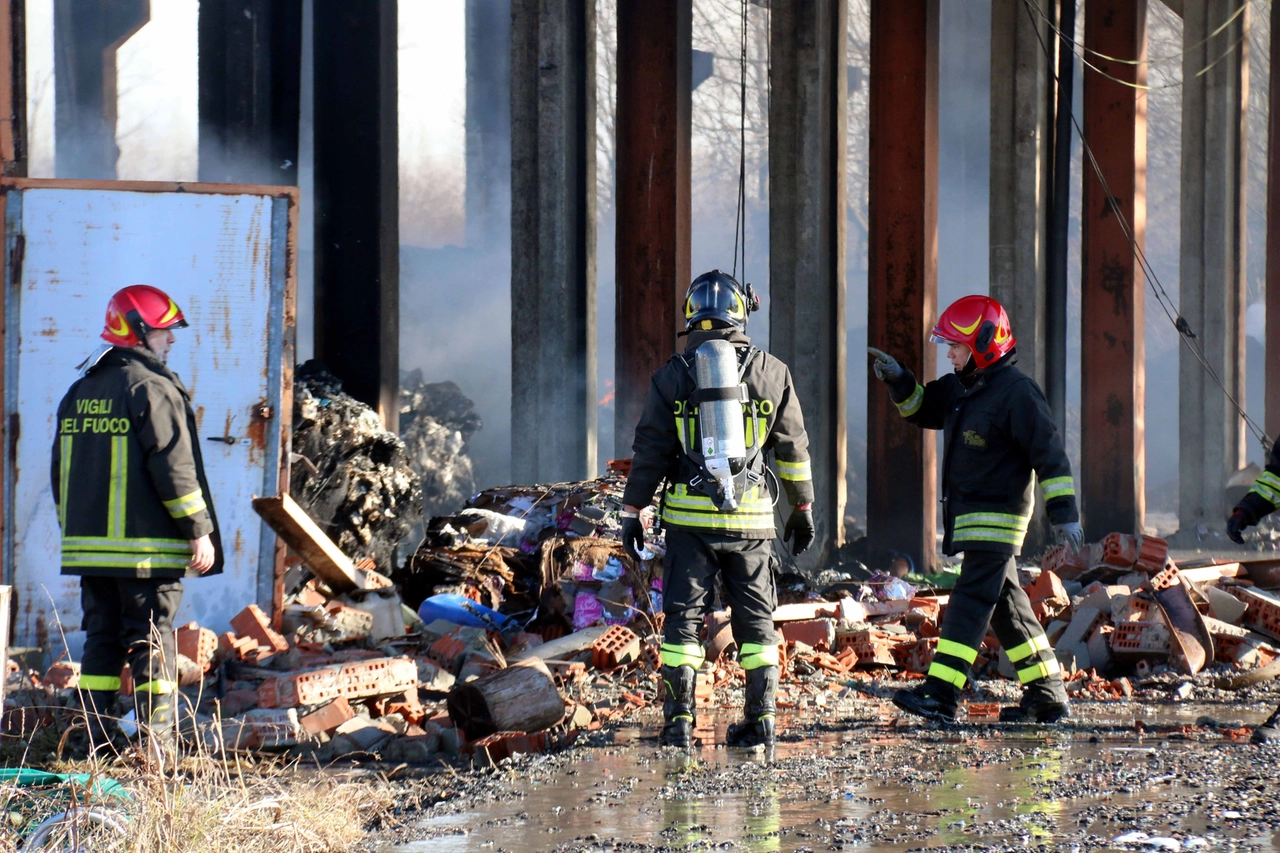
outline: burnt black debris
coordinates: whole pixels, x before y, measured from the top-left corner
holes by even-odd
[[[294,462],[291,472],[292,493],[295,499],[348,556],[354,559],[371,558],[379,566],[394,566],[396,546],[421,519],[423,502],[421,478],[413,468],[403,440],[384,429],[378,416],[370,407],[343,392],[341,382],[314,360],[299,366],[295,379],[293,452],[308,460]]]

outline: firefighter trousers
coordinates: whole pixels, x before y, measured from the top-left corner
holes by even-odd
[[[720,575],[731,612],[731,629],[739,650],[739,661],[746,670],[778,665],[778,638],[773,626],[773,612],[776,608],[776,591],[773,572],[772,540],[735,538],[721,535],[696,533],[681,528],[669,527],[666,532],[666,554],[664,560],[664,639],[661,657],[666,666],[701,666],[704,656],[699,632],[712,604],[715,578]]]
[[[941,627],[937,652],[927,673],[960,689],[965,686],[989,626],[1005,650],[1024,689],[1058,694],[1062,677],[1057,659],[1025,593],[1019,584],[1014,557],[995,552],[971,550],[965,552],[959,578],[950,596]]]
[[[85,640],[80,688],[92,691],[119,691],[122,666],[128,662],[137,694],[171,694],[177,690],[177,654],[173,621],[182,597],[182,581],[174,579],[135,579],[85,576],[80,579]]]

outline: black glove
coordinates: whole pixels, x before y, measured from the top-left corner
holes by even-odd
[[[873,364],[873,371],[878,380],[891,384],[895,382],[905,374],[905,369],[890,355],[876,348],[868,347],[868,353],[876,358]]]
[[[625,552],[639,563],[642,559],[639,552],[645,548],[644,528],[640,518],[623,517],[622,521],[621,534],[622,542]]]
[[[811,508],[794,508],[784,528],[783,542],[791,542],[793,556],[797,556],[804,552],[814,541],[816,534],[816,529]]]
[[[1240,544],[1244,544],[1243,531],[1254,524],[1254,521],[1244,509],[1236,508],[1227,522],[1227,534],[1230,539]]]

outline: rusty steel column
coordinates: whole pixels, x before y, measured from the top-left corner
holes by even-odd
[[[666,362],[677,344],[676,333],[685,326],[678,308],[690,280],[690,232],[691,0],[657,0],[651,3],[619,3],[617,13],[616,211],[616,242],[615,455],[629,456],[653,372]]]
[[[199,177],[200,181],[276,185],[297,185],[302,31],[302,0],[223,0],[200,3],[198,17],[198,51]]]
[[[1266,334],[1265,348],[1266,360],[1273,367],[1265,371],[1265,430],[1274,441],[1280,437],[1280,369],[1275,369],[1280,362],[1280,62],[1271,64],[1270,75],[1268,135],[1266,272],[1265,289]],[[1271,40],[1272,56],[1280,45],[1280,4],[1273,3],[1270,10]]]
[[[924,383],[936,376],[936,346],[926,340],[936,318],[937,230],[937,180],[938,0],[896,0],[871,4],[868,343],[893,354]],[[872,378],[868,385],[867,514],[869,555],[880,561],[889,549],[910,554],[919,571],[926,571],[935,563],[937,498],[936,434],[905,423],[881,383]]]
[[[356,4],[341,0],[315,0],[313,7],[315,233],[315,353],[343,383],[347,393],[376,409],[387,429],[397,432],[399,409],[399,240],[397,6],[395,0],[371,0]]]
[[[1109,198],[1087,158],[1083,170],[1082,241],[1082,321],[1081,470],[1078,475],[1086,537],[1093,541],[1112,531],[1142,532],[1145,510],[1144,391],[1144,277],[1134,249],[1119,218],[1124,217],[1139,248],[1145,241],[1146,96],[1138,87],[1147,82],[1145,63],[1147,0],[1090,0],[1085,12],[1084,41],[1096,69],[1085,66],[1083,86],[1083,132],[1110,190]]]
[[[27,173],[27,108],[25,16],[25,0],[0,0],[0,169],[5,177],[25,177]]]
[[[511,99],[512,203],[511,256],[512,416],[512,473],[517,482],[552,482],[584,479],[596,475],[596,223],[595,0],[513,0],[511,34]]]
[[[847,456],[846,417],[845,280],[847,76],[846,70],[847,8],[846,0],[813,0],[809,2],[773,3],[771,7],[772,94],[769,107],[770,351],[789,365],[808,433],[815,491],[814,514],[818,534],[811,552],[801,557],[800,568],[811,569],[832,563],[843,538]],[[782,506],[784,521],[791,508]]]
[[[58,178],[115,179],[119,150],[115,141],[117,110],[116,50],[150,20],[150,0],[54,0],[55,125],[56,170]]]

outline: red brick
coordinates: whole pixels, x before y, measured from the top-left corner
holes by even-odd
[[[1234,586],[1227,590],[1248,606],[1240,622],[1242,626],[1256,630],[1276,639],[1280,639],[1280,600],[1273,596],[1247,587]]]
[[[236,716],[257,706],[258,702],[258,695],[256,691],[250,690],[232,690],[227,693],[220,702],[222,716],[227,717]]]
[[[457,672],[463,656],[467,650],[467,644],[454,634],[450,633],[433,642],[426,652],[427,657],[438,663],[441,668],[453,673]]]
[[[74,688],[78,687],[80,675],[80,664],[71,662],[60,661],[53,664],[45,673],[43,679],[44,683],[58,689]]]
[[[1169,544],[1166,540],[1152,536],[1142,535],[1138,537],[1139,543],[1139,552],[1135,567],[1153,574],[1163,569],[1168,559]]]
[[[313,737],[323,732],[330,732],[354,717],[355,713],[346,698],[338,697],[322,707],[300,718],[299,723],[302,729]]]
[[[634,662],[639,659],[641,650],[638,636],[625,626],[616,625],[609,628],[592,646],[592,663],[597,669],[608,670]]]
[[[1052,601],[1060,604],[1064,607],[1070,604],[1070,599],[1058,576],[1051,570],[1042,570],[1040,574],[1025,590],[1028,596],[1033,603],[1044,601]]]
[[[1169,631],[1165,626],[1152,622],[1122,622],[1116,624],[1110,639],[1110,646],[1113,654],[1118,658],[1126,658],[1131,659],[1137,656],[1163,656],[1169,654]]]
[[[837,651],[836,620],[828,618],[820,618],[808,620],[794,621],[781,623],[781,632],[785,641],[789,643],[801,643],[821,651]]]
[[[402,717],[411,725],[418,725],[426,720],[426,710],[419,700],[417,687],[407,689],[402,695],[374,700],[373,707],[379,716],[398,714]]]
[[[936,652],[938,638],[922,638],[910,643],[900,643],[893,648],[892,653],[899,667],[909,672],[923,674],[927,673],[928,668]]]
[[[1139,544],[1136,536],[1130,534],[1110,533],[1101,541],[1101,562],[1117,568],[1132,568],[1137,562],[1139,555]]]
[[[218,650],[219,644],[217,635],[213,631],[200,627],[196,622],[192,622],[179,628],[175,631],[178,652],[203,668],[206,673],[211,667],[213,659]]]
[[[283,652],[289,650],[289,645],[285,638],[272,628],[268,617],[256,604],[250,604],[235,617],[231,621],[232,627],[239,636],[251,638],[257,642],[258,646],[269,648],[277,652]]]

